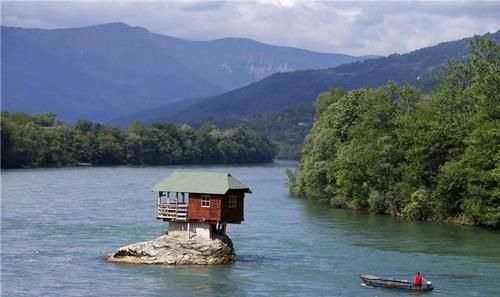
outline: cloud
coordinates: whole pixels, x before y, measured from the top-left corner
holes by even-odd
[[[473,1],[446,2],[430,1],[367,1],[363,2],[329,1],[261,0],[252,2],[243,1],[233,2],[216,1],[138,2],[2,2],[2,25],[44,28],[63,28],[85,26],[118,21],[127,23],[131,25],[144,27],[153,32],[193,40],[206,40],[227,37],[245,37],[272,44],[296,47],[325,52],[336,52],[356,55],[402,53],[443,41],[447,41],[498,30],[500,26],[500,2],[496,1],[477,2]]]
[[[186,11],[207,11],[219,9],[226,3],[223,1],[205,1],[203,2],[186,2],[180,3],[181,10],[182,9]]]

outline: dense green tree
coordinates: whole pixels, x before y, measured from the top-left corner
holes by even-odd
[[[196,131],[190,126],[185,124],[178,127],[179,135],[179,141],[181,148],[182,152],[181,163],[194,163],[200,159],[200,148],[196,146]]]
[[[475,38],[470,45],[471,55],[460,63],[452,62],[445,69],[442,83],[433,93],[423,96],[416,87],[401,86],[391,83],[377,89],[361,89],[348,92],[337,90],[321,94],[317,101],[317,120],[303,145],[302,156],[296,172],[288,172],[290,193],[314,199],[326,200],[339,207],[360,208],[380,213],[384,212],[413,219],[450,220],[496,227],[500,226],[500,68],[500,47],[494,40]]]
[[[7,122],[4,117],[0,124],[1,142],[1,166],[6,168],[10,167],[14,167],[16,163],[22,163],[16,159],[20,156],[16,156],[15,149],[14,145],[16,144],[16,140],[14,138],[14,129],[8,120]]]
[[[100,158],[96,164],[106,164],[108,165],[121,164],[125,163],[125,154],[123,146],[124,140],[124,136],[118,128],[102,127],[98,129],[97,136],[98,154]]]
[[[108,165],[125,164],[155,164],[159,165],[178,164],[258,163],[271,162],[276,154],[276,145],[263,136],[245,128],[219,130],[214,126],[206,126],[196,130],[187,125],[178,126],[166,123],[156,123],[146,128],[139,123],[134,123],[125,131],[84,120],[78,121],[73,127],[57,120],[54,114],[29,115],[21,113],[2,112],[1,130],[2,136],[2,168],[17,167],[59,166],[83,163]]]
[[[471,45],[472,54],[461,67],[465,75],[454,84],[449,87],[459,86],[463,96],[472,101],[470,120],[470,133],[465,137],[463,154],[442,167],[437,178],[438,184],[434,192],[434,196],[440,211],[440,216],[459,216],[459,220],[493,226],[500,226],[500,128],[500,47],[494,40],[476,38]]]
[[[492,226],[500,226],[500,120],[495,120],[480,126],[469,136],[469,146],[462,157],[459,161],[465,170],[466,182],[465,192],[463,196],[462,208],[466,218],[480,224]]]
[[[125,138],[125,142],[124,147],[125,145],[126,159],[132,164],[139,165],[144,164],[144,144],[143,139],[144,141],[145,130],[142,124],[138,122],[134,122],[129,126],[127,134]]]
[[[216,126],[209,124],[205,124],[196,131],[195,145],[199,150],[199,156],[196,162],[201,164],[216,163],[223,163],[223,157],[222,153],[217,146],[217,144],[219,137],[218,137],[220,133],[216,130]]]

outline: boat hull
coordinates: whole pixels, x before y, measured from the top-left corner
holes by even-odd
[[[377,287],[391,288],[408,290],[415,291],[433,291],[433,285],[424,284],[421,286],[415,286],[413,283],[406,280],[400,280],[388,278],[379,277],[371,275],[360,275],[360,277],[365,284],[370,286]]]

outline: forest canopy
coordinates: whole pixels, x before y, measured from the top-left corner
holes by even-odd
[[[338,207],[369,210],[374,213],[382,213],[422,220],[449,220],[461,223],[489,226],[499,228],[500,221],[500,46],[492,39],[475,38],[470,45],[471,55],[462,62],[451,62],[446,68],[441,85],[429,95],[423,95],[419,88],[391,83],[377,89],[360,89],[348,92],[339,88],[322,94],[317,98],[317,120],[305,141],[297,171],[289,173],[289,189],[292,195],[327,201]]]
[[[212,125],[205,125],[196,130],[187,125],[178,126],[161,122],[155,123],[146,128],[139,123],[132,123],[126,131],[81,119],[73,126],[56,119],[55,113],[32,115],[21,113],[2,112],[1,125],[2,168],[62,166],[83,163],[105,165],[136,164],[164,165],[175,164],[215,164],[264,163],[272,161],[277,152],[277,146],[263,135],[241,127],[231,129],[221,130]]]

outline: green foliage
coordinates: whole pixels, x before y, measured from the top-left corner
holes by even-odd
[[[367,201],[369,206],[369,210],[373,213],[384,213],[387,207],[385,199],[386,198],[377,191],[373,191],[369,193],[369,197]]]
[[[404,207],[402,211],[403,215],[411,219],[424,219],[428,218],[430,213],[432,212],[430,206],[429,202],[430,198],[428,191],[424,189],[420,189],[412,193],[410,200]]]
[[[466,216],[481,224],[492,226],[500,226],[500,119],[483,124],[473,131],[469,138],[469,146],[459,161],[465,170],[466,182],[466,189],[463,198],[462,208]]]
[[[498,89],[500,85],[500,47],[494,40],[477,38],[471,43],[472,54],[461,67],[464,78],[451,85],[451,89],[454,85],[459,91],[455,97],[459,100],[464,101],[461,97],[468,98],[467,118],[469,125],[466,133],[462,133],[463,138],[460,146],[453,151],[458,155],[441,168],[437,181],[437,185],[434,195],[443,216],[459,216],[468,221],[483,225],[496,227],[500,226],[500,94]]]
[[[445,163],[440,169],[437,178],[436,186],[433,193],[433,201],[435,201],[435,213],[441,218],[449,216],[458,216],[462,211],[461,206],[463,202],[466,191],[467,183],[467,178],[464,172],[463,163],[456,160]]]
[[[174,164],[254,163],[271,162],[276,154],[277,146],[267,138],[248,129],[238,128],[219,130],[214,126],[207,126],[196,130],[187,125],[177,126],[166,123],[156,123],[146,129],[139,123],[132,123],[126,133],[117,128],[109,127],[83,120],[77,122],[73,127],[57,120],[54,114],[29,115],[22,113],[2,112],[1,128],[2,138],[2,168],[27,167],[60,166],[82,163],[109,165],[126,164],[153,164],[157,165]]]
[[[317,113],[318,118],[305,142],[297,171],[290,175],[289,186],[291,194],[316,199],[324,199],[339,207],[367,209],[377,213],[388,213],[421,220],[442,220],[449,219],[495,227],[500,226],[500,94],[500,47],[493,39],[474,38],[470,45],[471,55],[460,63],[452,62],[445,69],[442,83],[431,95],[423,96],[418,88],[390,83],[378,89],[359,89],[345,93],[342,89],[321,94],[318,98]]]

